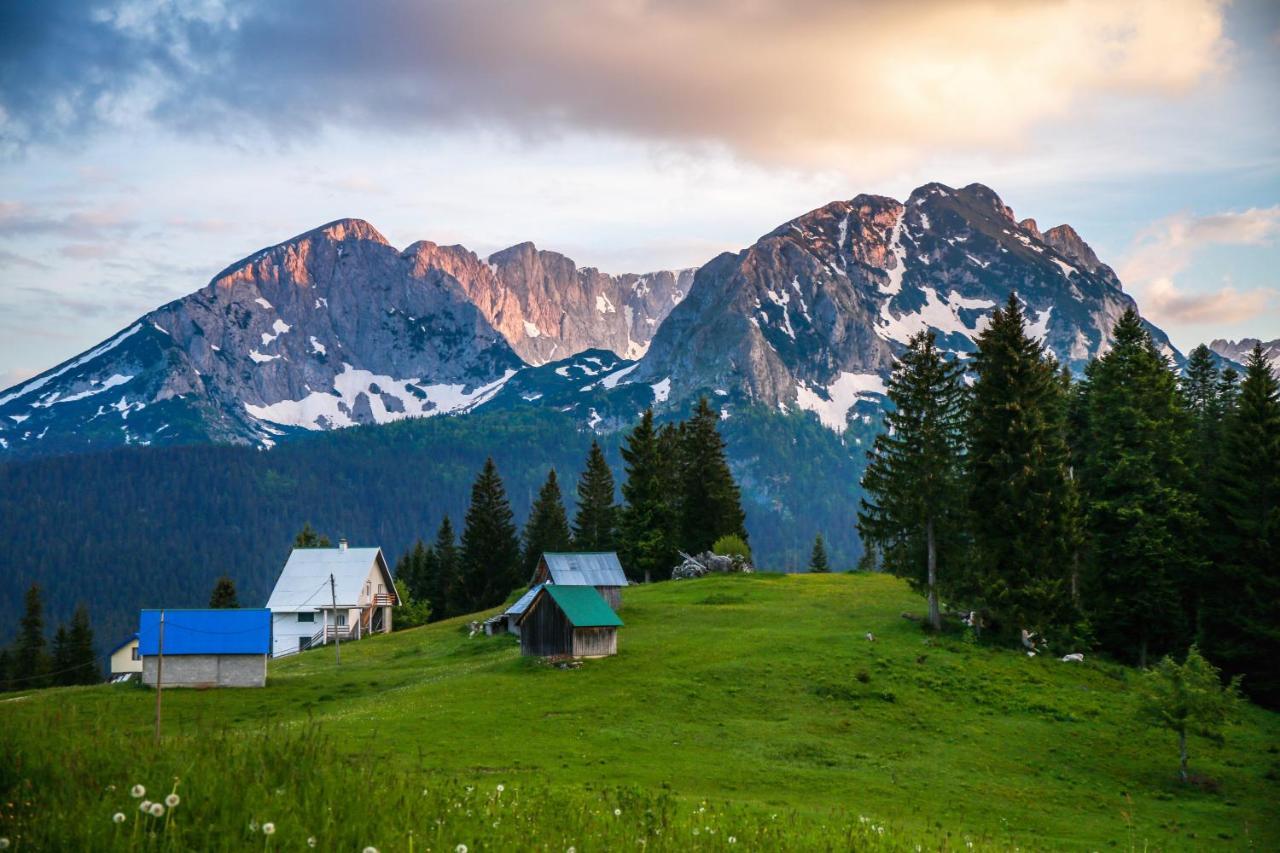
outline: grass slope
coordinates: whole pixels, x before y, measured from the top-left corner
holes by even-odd
[[[898,838],[963,850],[966,837],[981,846],[1061,849],[1124,846],[1280,849],[1280,716],[1250,706],[1222,746],[1195,742],[1192,768],[1220,782],[1218,793],[1177,784],[1174,738],[1135,721],[1131,693],[1135,672],[1093,659],[1080,666],[944,637],[931,641],[899,614],[921,606],[901,582],[883,575],[729,576],[632,588],[625,593],[618,656],[565,671],[520,657],[514,638],[468,638],[457,620],[343,646],[340,668],[328,648],[272,663],[267,690],[173,691],[164,695],[167,766],[191,773],[212,741],[235,743],[265,731],[276,743],[318,726],[328,749],[317,761],[338,763],[367,781],[343,787],[345,797],[375,796],[379,779],[452,779],[490,791],[497,782],[579,802],[604,788],[633,789],[694,805],[706,799],[738,815],[740,825],[778,820],[812,828],[794,836],[749,835],[757,844],[834,848],[857,846],[857,815],[889,825]],[[26,831],[35,839],[42,807],[106,825],[106,784],[130,785],[149,752],[155,694],[142,689],[97,687],[44,691],[0,706],[0,795],[33,803],[0,814],[0,834]],[[271,763],[297,797],[324,798],[308,779],[308,749],[299,746],[296,770],[287,753]],[[498,824],[471,842],[501,844]],[[75,778],[86,789],[83,797],[62,792]],[[710,835],[686,840],[710,846]]]

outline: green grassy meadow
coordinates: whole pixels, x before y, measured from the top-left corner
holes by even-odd
[[[1280,849],[1280,715],[1248,706],[1221,746],[1195,739],[1191,769],[1215,780],[1217,789],[1178,784],[1175,736],[1141,725],[1132,708],[1135,671],[1093,658],[1079,665],[966,642],[960,635],[929,638],[900,614],[923,606],[901,581],[882,575],[759,575],[654,584],[625,591],[618,656],[565,670],[520,657],[515,638],[468,638],[460,619],[343,646],[341,667],[329,647],[271,663],[265,690],[165,691],[163,748],[153,747],[154,692],[126,685],[46,690],[0,701],[0,833],[18,849],[302,849],[358,850],[556,849],[969,849]],[[161,818],[142,817],[127,789],[140,783],[157,799],[175,787],[183,802]]]

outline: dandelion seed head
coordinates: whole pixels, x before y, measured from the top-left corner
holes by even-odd
[[[737,840],[735,836],[730,836],[727,838],[727,842],[732,845],[737,843]]]
[[[620,817],[622,812],[620,808],[616,808],[615,807],[614,812],[615,817]]]
[[[696,836],[700,835],[701,831],[698,827],[694,827],[692,831],[692,834]]]
[[[176,793],[172,793],[167,795],[164,802],[170,808],[176,807],[180,802],[180,797]]]
[[[308,836],[306,844],[307,843],[308,847],[313,848],[317,845],[317,839],[313,836]]]
[[[140,798],[145,796],[146,791],[145,787],[140,784],[135,784],[131,789],[131,796],[134,798]]]
[[[378,853],[377,849],[372,846],[367,846],[363,849],[362,853]]]
[[[270,822],[266,822],[262,824],[262,831],[264,834],[269,836],[274,834],[276,829],[274,823]]]
[[[496,786],[497,793],[501,793],[505,791],[505,787],[504,784],[500,783]]]
[[[459,843],[455,849],[456,853],[467,853],[468,849],[467,844]]]
[[[116,812],[112,817],[112,821],[117,824],[121,824],[126,820],[126,816],[120,812]]]
[[[159,817],[163,815],[165,811],[165,806],[161,803],[157,802],[151,804],[149,811],[153,817]]]
[[[4,850],[9,848],[10,844],[10,840],[6,837],[0,837],[0,850]]]
[[[573,846],[571,846],[567,848],[566,853],[576,853],[576,848]]]
[[[148,812],[152,802],[144,800],[139,806],[139,810],[143,812]]]

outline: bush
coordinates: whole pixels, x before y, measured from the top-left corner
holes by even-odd
[[[751,554],[749,546],[741,537],[734,534],[730,534],[718,538],[712,546],[713,553],[723,556],[738,556],[749,562],[751,561]]]

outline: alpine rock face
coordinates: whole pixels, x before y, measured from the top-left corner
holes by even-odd
[[[555,252],[538,250],[532,243],[522,243],[493,254],[485,262],[462,246],[441,246],[425,241],[410,247],[423,264],[438,267],[456,278],[472,301],[525,361],[535,366],[570,357],[586,349],[603,348],[625,358],[636,359],[645,353],[659,325],[686,293],[696,270],[664,271],[645,274],[608,275],[593,268],[578,268],[572,259]]]
[[[1280,339],[1269,341],[1261,341],[1256,338],[1245,338],[1238,341],[1233,341],[1222,339],[1215,339],[1208,345],[1210,350],[1225,359],[1235,364],[1238,370],[1245,365],[1255,345],[1261,345],[1264,356],[1275,371],[1280,371]]]
[[[346,218],[258,252],[217,274],[205,288],[153,311],[94,349],[0,394],[0,448],[21,455],[136,444],[206,441],[269,444],[290,431],[324,429],[464,410],[490,396],[524,364],[447,272],[420,263],[414,252],[398,252],[369,223]]]
[[[1068,224],[1041,232],[1033,220],[1019,220],[991,189],[976,183],[958,190],[934,182],[915,190],[905,202],[870,194],[832,203],[786,223],[737,254],[723,254],[699,269],[687,298],[674,309],[629,380],[654,386],[656,401],[674,403],[702,393],[726,395],[785,410],[811,410],[830,428],[842,432],[855,414],[865,418],[877,408],[895,357],[918,330],[933,329],[942,347],[964,357],[994,310],[1015,291],[1023,302],[1031,329],[1060,361],[1076,372],[1109,347],[1112,325],[1132,302],[1113,273]],[[1162,331],[1149,327],[1160,348],[1181,361]]]

